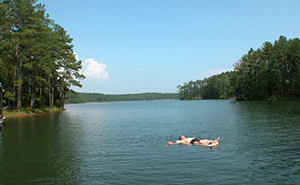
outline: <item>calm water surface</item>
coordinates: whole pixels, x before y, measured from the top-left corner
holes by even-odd
[[[213,100],[187,101],[168,100],[160,101],[120,102],[67,105],[65,112],[18,118],[8,118],[6,126],[0,133],[0,184],[299,184],[300,180],[300,101],[256,102],[238,102],[230,100]],[[191,137],[214,139],[221,136],[221,142],[218,148],[212,148],[200,146],[166,145],[169,140],[176,141],[181,134]]]

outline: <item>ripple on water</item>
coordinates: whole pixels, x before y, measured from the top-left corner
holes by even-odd
[[[23,182],[33,184],[178,184],[296,184],[300,181],[299,177],[300,141],[300,116],[297,112],[300,108],[299,102],[237,102],[230,100],[203,100],[199,101],[151,101],[104,103],[67,105],[67,110],[63,112],[49,115],[43,115],[32,118],[7,119],[7,128],[0,132],[0,181],[6,184],[19,184]],[[213,148],[197,146],[167,145],[168,140],[176,141],[181,134],[191,137],[214,139],[221,137],[219,148]]]

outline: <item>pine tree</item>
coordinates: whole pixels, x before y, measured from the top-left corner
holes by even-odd
[[[4,97],[7,99],[7,104],[14,110],[20,111],[21,107],[43,107],[48,104],[51,109],[56,105],[63,108],[65,100],[65,93],[70,90],[71,85],[82,87],[78,80],[85,79],[84,75],[80,74],[81,62],[75,59],[72,42],[72,39],[61,26],[57,25],[54,21],[49,19],[49,15],[45,15],[45,5],[37,4],[37,0],[13,0],[6,4],[0,4],[0,15],[4,18],[0,20],[0,63],[1,69],[0,74],[1,80],[6,87],[6,92]]]

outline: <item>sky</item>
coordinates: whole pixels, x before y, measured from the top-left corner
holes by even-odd
[[[282,35],[288,38],[298,38],[300,33],[300,0],[294,0],[180,0],[41,0],[37,2],[44,4],[46,11],[55,22],[64,28],[73,40],[74,50],[79,60],[83,62],[81,73],[85,74],[86,79],[82,81],[83,88],[71,87],[78,92],[116,94],[141,93],[147,92],[176,93],[178,85],[182,85],[186,82],[200,80],[224,72],[233,70],[233,65],[252,48],[256,51],[263,43],[267,41],[272,43]]]

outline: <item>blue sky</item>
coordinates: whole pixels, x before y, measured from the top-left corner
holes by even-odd
[[[82,81],[83,88],[72,88],[79,92],[93,92],[109,94],[119,94],[152,92],[173,93],[177,92],[177,86],[189,81],[200,79],[231,70],[234,63],[238,61],[250,48],[257,49],[266,41],[274,42],[281,35],[291,38],[299,37],[300,25],[300,1],[296,0],[253,0],[249,1],[243,0],[84,0],[39,0],[38,2],[44,4],[47,12],[54,21],[63,27],[73,39],[74,49],[78,57],[83,63],[82,72],[88,77]]]

